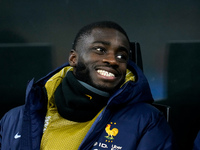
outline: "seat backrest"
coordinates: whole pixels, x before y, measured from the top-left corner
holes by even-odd
[[[168,123],[170,122],[170,111],[171,107],[167,105],[160,104],[156,103],[153,103],[152,105],[162,112],[164,115]]]
[[[137,42],[130,42],[131,52],[130,51],[131,55],[130,53],[130,59],[136,63],[140,68],[143,72],[143,69],[142,56],[141,51],[140,44]],[[156,103],[153,103],[152,105],[162,112],[164,115],[168,123],[170,120],[170,108],[171,110],[170,106],[165,105]]]
[[[131,48],[130,55],[130,59],[136,63],[140,68],[142,71],[143,69],[142,57],[141,53],[140,44],[137,42],[130,42],[130,50]]]

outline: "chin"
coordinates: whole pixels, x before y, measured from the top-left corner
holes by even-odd
[[[111,93],[119,88],[119,86],[113,87],[109,86],[105,86],[105,84],[103,85],[95,85],[94,87],[100,90]]]
[[[117,83],[115,82],[116,83],[112,82],[113,83],[109,82],[101,82],[97,83],[99,82],[93,83],[95,82],[90,82],[91,84],[90,85],[100,90],[107,92],[111,92],[115,91],[120,88],[120,86],[125,82],[122,81]]]

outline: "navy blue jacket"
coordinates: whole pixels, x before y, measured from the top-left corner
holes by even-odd
[[[200,150],[200,131],[199,131],[195,139],[193,147],[193,150]]]
[[[129,62],[128,68],[138,77],[136,82],[129,81],[121,88],[114,93],[110,98],[105,109],[102,112],[97,118],[79,147],[80,150],[87,150],[91,149],[96,150],[136,150],[170,150],[175,149],[175,146],[172,132],[163,114],[150,104],[153,100],[148,83],[142,72],[133,62]],[[64,64],[34,84],[34,80],[30,81],[27,87],[26,94],[26,104],[11,110],[5,114],[0,123],[1,128],[0,135],[0,144],[2,150],[40,150],[40,143],[43,131],[44,121],[46,110],[47,101],[42,91],[42,87],[44,87],[46,81],[61,69],[68,64]],[[110,131],[114,128],[118,128],[118,134],[111,138],[107,138],[108,135],[105,130],[107,124],[111,125]]]

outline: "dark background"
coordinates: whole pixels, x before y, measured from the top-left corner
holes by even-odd
[[[200,0],[194,0],[134,0],[55,0],[0,0],[0,43],[8,44],[17,47],[16,52],[12,52],[11,48],[5,52],[5,48],[0,49],[1,62],[0,75],[1,105],[11,104],[14,102],[19,104],[24,102],[23,98],[14,95],[20,88],[21,93],[25,92],[26,82],[35,76],[38,79],[53,69],[67,61],[69,52],[76,33],[83,25],[96,21],[107,20],[117,21],[127,32],[131,41],[136,41],[140,43],[142,52],[144,72],[150,84],[153,96],[157,102],[166,104],[171,106],[171,125],[181,146],[186,149],[191,148],[192,143],[200,127],[200,118],[199,85],[200,79],[199,75],[200,71],[200,51]],[[10,88],[13,98],[9,100],[6,87]],[[11,75],[14,71],[18,72],[16,76]],[[17,76],[20,78],[13,79]],[[20,47],[28,47],[24,49]]]

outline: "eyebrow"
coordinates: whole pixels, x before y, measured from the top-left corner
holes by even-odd
[[[121,47],[120,45],[119,50],[124,51],[128,54],[129,54],[129,50],[126,48],[122,46]]]
[[[99,43],[105,45],[111,45],[111,43],[110,42],[102,41],[95,41],[92,43],[96,44],[94,43]]]
[[[94,43],[98,43],[109,46],[110,44],[111,46],[111,43],[106,41],[95,41],[92,43],[96,44]],[[129,50],[123,46],[119,46],[118,49],[121,51],[126,51],[129,55]]]

